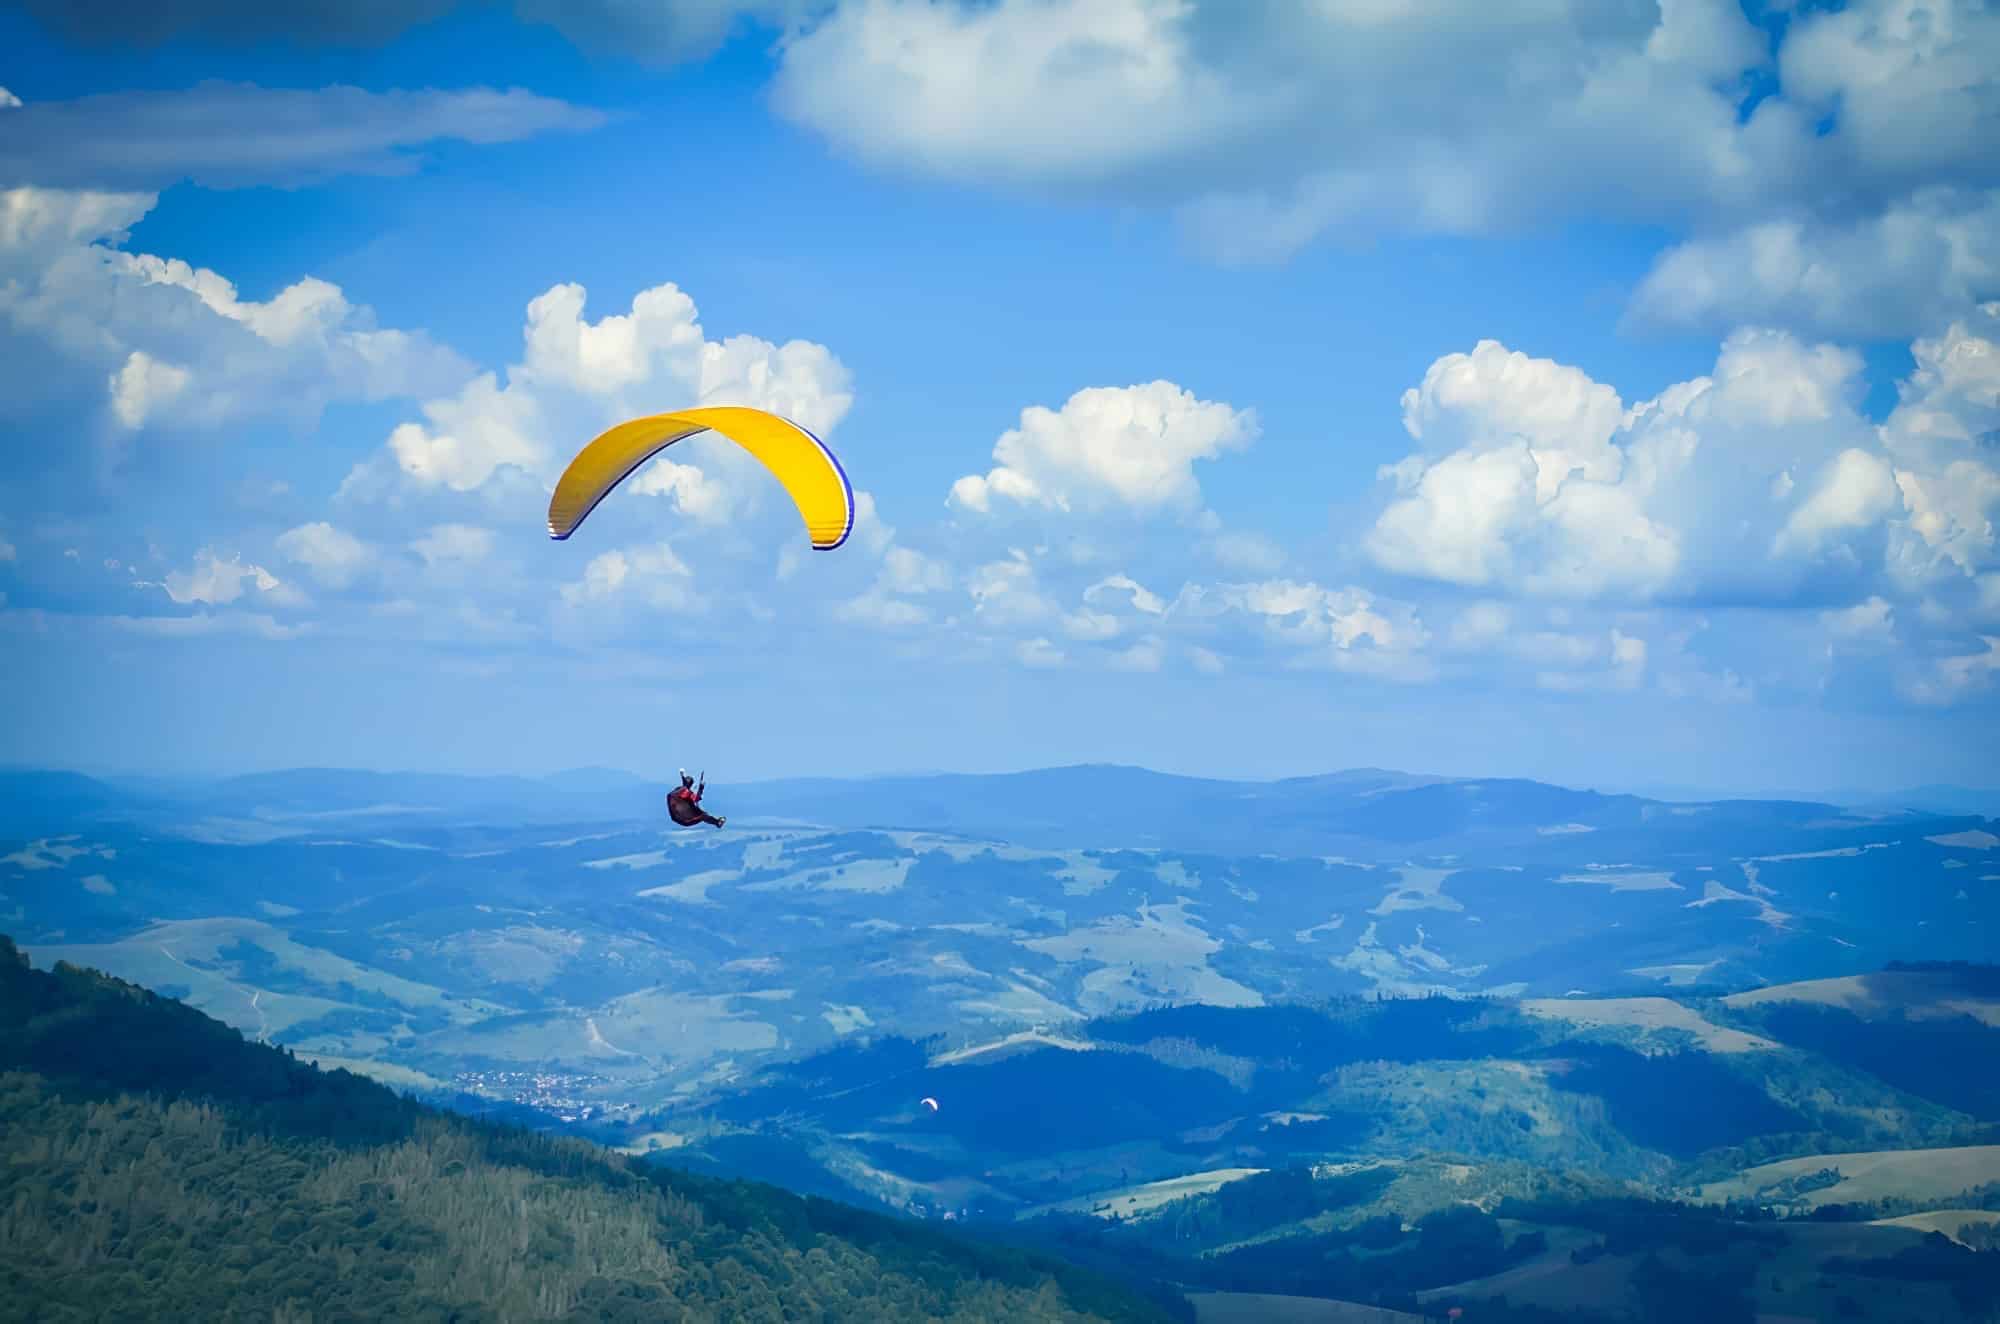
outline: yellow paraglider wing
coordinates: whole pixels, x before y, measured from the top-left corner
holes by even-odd
[[[852,529],[854,506],[850,481],[829,448],[809,430],[774,414],[746,407],[710,407],[640,417],[616,425],[589,443],[574,457],[559,480],[549,506],[548,527],[551,539],[567,539],[602,499],[645,462],[674,443],[703,430],[714,430],[746,450],[774,475],[795,502],[815,550],[833,550],[844,543]]]

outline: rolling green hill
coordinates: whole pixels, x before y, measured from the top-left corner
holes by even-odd
[[[170,1000],[76,966],[37,972],[0,936],[0,1319],[15,1320],[584,1320],[1161,1320],[1192,1317],[1177,1297],[1157,1305],[1044,1255],[980,1245],[930,1229],[763,1187],[654,1170],[592,1145],[484,1124],[438,1112],[346,1071],[323,1071]]]

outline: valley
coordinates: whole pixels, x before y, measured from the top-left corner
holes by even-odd
[[[1140,1285],[1173,1284],[1200,1317],[1395,1318],[1478,1302],[1486,1320],[1590,1306],[1622,1320],[1642,1302],[1754,1299],[1761,1313],[1891,1309],[1910,1274],[1943,1304],[1963,1268],[1936,1246],[1981,1254],[2000,1195],[2000,997],[1991,932],[2000,918],[2000,859],[1982,821],[1788,803],[1666,804],[1518,783],[1459,783],[1371,774],[1234,788],[1245,807],[1226,823],[1160,812],[1160,796],[1217,796],[1215,785],[1144,782],[1134,798],[1124,770],[1054,770],[1009,787],[950,777],[903,795],[743,787],[726,831],[676,832],[633,818],[507,821],[482,791],[426,807],[420,786],[370,785],[232,807],[262,835],[105,795],[0,845],[0,913],[36,967],[87,966],[186,1002],[246,1036],[456,1109],[593,1141],[642,1163],[704,1179],[760,1180],[817,1198],[965,1229]],[[1070,844],[977,835],[1009,795],[1080,806]]]

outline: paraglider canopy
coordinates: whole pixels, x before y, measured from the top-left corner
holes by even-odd
[[[939,1111],[939,1104],[935,1098],[927,1096],[921,1100],[921,1104],[933,1112]]]
[[[713,431],[729,439],[757,459],[780,482],[797,506],[815,550],[833,550],[844,544],[853,526],[854,504],[850,481],[830,449],[807,428],[768,411],[725,405],[644,416],[618,424],[591,441],[571,461],[557,483],[548,511],[548,529],[551,539],[568,539],[603,498],[648,460],[672,444],[702,431]]]

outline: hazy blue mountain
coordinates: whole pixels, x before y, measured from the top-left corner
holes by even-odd
[[[1786,800],[1823,803],[1866,812],[2000,817],[2000,789],[1933,784],[1890,790],[1824,789],[1815,791],[1767,789],[1755,792],[1723,792],[1711,787],[1659,784],[1627,787],[1628,792],[1656,800],[1697,803],[1729,799]]]
[[[1207,781],[1110,766],[992,775],[712,786],[726,830],[670,828],[655,785],[594,769],[542,781],[298,769],[143,798],[73,775],[15,776],[14,831],[0,835],[0,916],[38,963],[75,960],[175,995],[245,1031],[442,1094],[464,1089],[573,1117],[649,1107],[747,1069],[870,1035],[945,1036],[957,1043],[1183,1001],[1237,1006],[1357,994],[1531,997],[1744,988],[1863,973],[1899,959],[1992,959],[2000,916],[2000,838],[1975,817],[1879,817],[1789,800],[1675,804],[1511,780],[1449,781],[1371,769],[1267,783]]]
[[[1993,962],[2000,915],[2000,833],[1982,817],[1861,810],[1786,798],[1684,803],[1505,779],[1455,780],[1370,770],[1258,783],[1080,766],[995,776],[921,776],[711,786],[726,830],[671,828],[656,783],[598,769],[532,779],[304,770],[181,786],[15,775],[11,832],[0,832],[0,921],[37,965],[84,964],[182,1000],[245,1034],[468,1110],[579,1130],[700,1170],[931,1215],[1047,1217],[1085,1260],[1177,1255],[1150,1232],[1102,1240],[1097,1212],[1176,1208],[1176,1225],[1296,1246],[1227,1259],[1187,1280],[1218,1292],[1357,1290],[1333,1265],[1390,1248],[1354,1243],[1465,1200],[1722,1195],[1793,1212],[1864,1205],[1886,1218],[1977,1219],[2000,1170],[2000,1081],[1987,1072],[2000,1005],[1979,976],[1893,969],[1892,962]],[[1567,1207],[1512,1219],[1489,1280],[1568,1281],[1522,1229],[1541,1229],[1554,1257],[1617,1241],[1602,1217]],[[1246,1226],[1223,1193],[1256,1172],[1305,1172],[1303,1223]],[[1397,1233],[1411,1267],[1396,1291],[1425,1293],[1481,1225]],[[1774,1263],[1873,1301],[1825,1247]],[[1900,1226],[1847,1255],[1899,1254],[1924,1236]],[[1341,1173],[1364,1173],[1396,1196],[1344,1194]],[[1602,1261],[1641,1273],[1645,1240]]]
[[[1981,1320],[2000,1299],[2000,1126],[2000,982],[2000,967],[1940,965],[1768,989],[1725,999],[1400,1000],[1160,1009],[962,1049],[890,1038],[853,1042],[632,1121],[625,1132],[677,1169],[743,1174],[925,1215],[953,1209],[980,1226],[1104,1269],[1179,1283],[1205,1311],[1229,1305],[1201,1293],[1283,1294],[1431,1313],[1458,1303],[1479,1318],[1588,1320],[1748,1318],[1787,1312],[1809,1318]],[[1236,1300],[1246,1319],[1262,1308],[1336,1320],[1342,1308]]]
[[[114,809],[140,809],[147,799],[83,774],[26,770],[0,771],[0,831],[12,835],[24,835],[57,825],[86,820]]]

